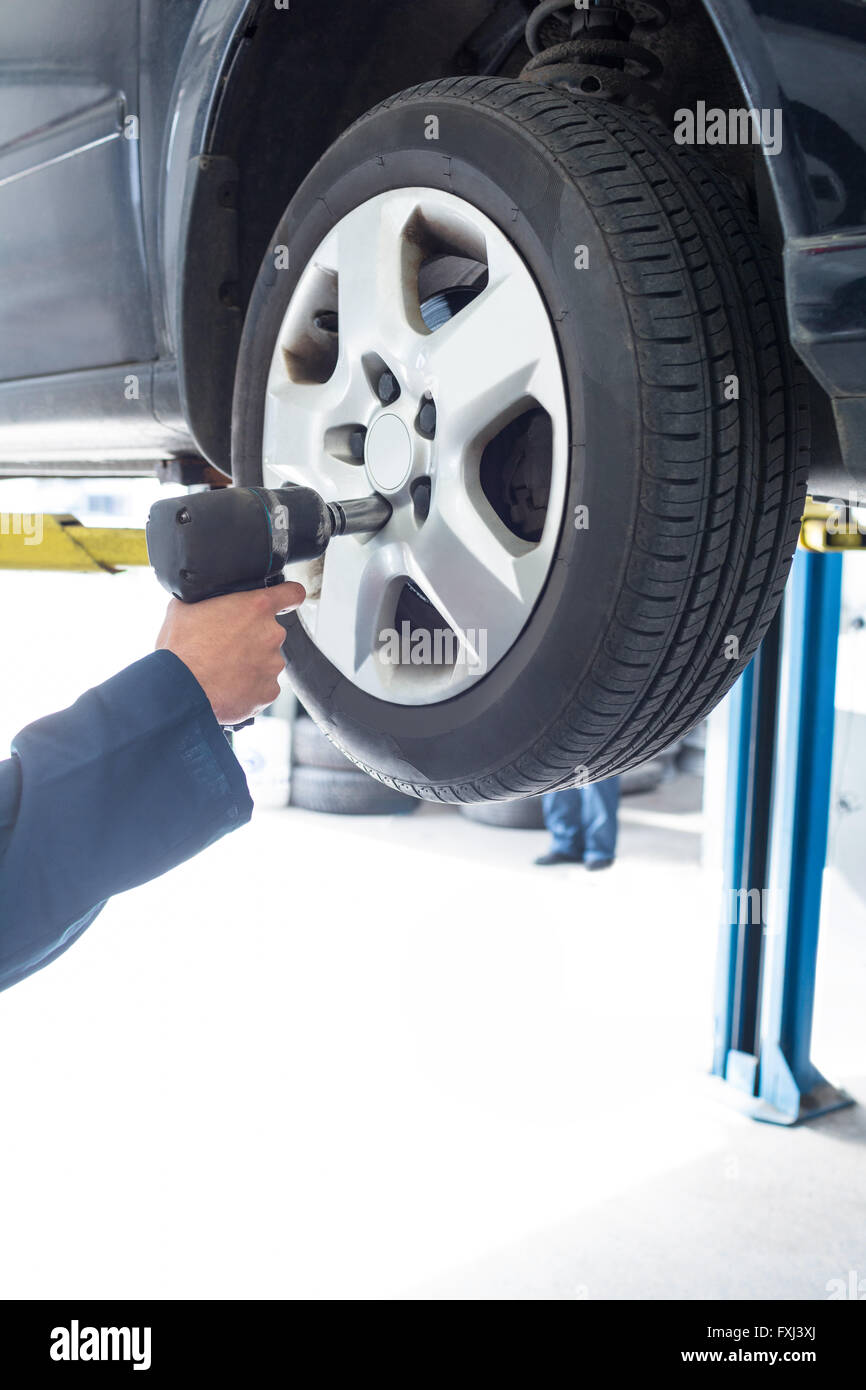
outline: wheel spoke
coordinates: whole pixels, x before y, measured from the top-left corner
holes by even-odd
[[[390,587],[406,573],[404,548],[397,542],[373,548],[354,537],[344,537],[334,542],[326,552],[321,596],[316,605],[314,635],[317,646],[338,669],[358,675],[374,659],[379,646],[380,632],[390,619],[388,608]]]
[[[356,363],[362,354],[375,351],[391,366],[412,360],[425,336],[419,311],[413,314],[413,276],[417,276],[418,253],[406,243],[403,234],[411,206],[405,199],[397,198],[393,201],[377,199],[363,205],[348,216],[338,230],[338,284],[340,353]]]
[[[324,446],[328,429],[338,425],[364,424],[372,408],[371,394],[365,383],[359,383],[358,374],[344,371],[339,363],[332,377],[324,384],[300,384],[281,379],[278,359],[267,390],[264,435],[264,480],[272,485],[287,481],[299,482],[316,488],[331,500],[348,487],[358,496],[370,490],[362,470],[333,456]]]
[[[446,500],[435,505],[411,551],[411,576],[458,636],[470,656],[479,656],[479,643],[483,643],[490,661],[502,656],[502,633],[515,633],[523,624],[527,611],[526,602],[538,563],[532,550],[521,546],[492,513],[488,523],[465,494],[461,496],[455,489]]]
[[[539,311],[537,291],[525,275],[510,277],[492,285],[428,340],[426,354],[430,385],[438,406],[437,442],[440,455],[451,458],[482,432],[486,426],[505,417],[515,404],[531,396],[546,408],[551,379],[555,384],[559,371],[550,325]]]

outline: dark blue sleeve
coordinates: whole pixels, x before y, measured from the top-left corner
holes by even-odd
[[[183,862],[249,819],[253,808],[243,773],[201,687],[186,666],[171,653],[159,650],[86,693],[68,709],[30,724],[14,739],[11,759],[0,764],[0,990],[52,961],[84,931],[111,896],[147,882]]]

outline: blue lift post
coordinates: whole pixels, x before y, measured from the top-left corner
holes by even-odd
[[[729,754],[724,847],[724,904],[718,956],[713,1071],[738,1090],[758,1098],[754,1118],[789,1125],[852,1103],[850,1096],[830,1085],[809,1060],[822,880],[826,854],[832,766],[836,662],[840,613],[842,556],[797,552],[783,607],[758,652],[729,699]]]

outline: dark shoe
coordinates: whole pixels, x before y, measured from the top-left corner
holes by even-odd
[[[556,851],[551,851],[535,859],[534,864],[538,866],[548,866],[567,863],[572,864],[579,864],[583,862],[581,857],[569,855]]]
[[[591,872],[603,870],[613,866],[614,859],[598,859],[584,862],[586,869]]]

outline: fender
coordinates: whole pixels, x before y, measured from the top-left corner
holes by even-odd
[[[704,4],[720,37],[743,91],[747,106],[761,110],[783,110],[785,138],[779,155],[764,156],[786,241],[791,235],[804,235],[810,225],[810,203],[804,155],[798,144],[773,58],[761,22],[762,0],[704,0]],[[791,0],[790,11],[799,8],[798,0]]]
[[[704,0],[751,107],[783,109],[784,139],[782,152],[765,159],[784,235],[784,267],[788,318],[792,345],[831,400],[848,482],[866,483],[866,314],[862,311],[866,294],[866,4],[857,0]]]
[[[168,317],[172,344],[176,352],[181,339],[181,268],[186,242],[185,233],[189,215],[189,188],[196,161],[207,152],[209,131],[218,96],[239,36],[259,7],[259,0],[201,0],[198,12],[189,34],[178,70],[171,101],[163,164],[164,171],[161,191],[159,260],[163,283],[166,288]]]

